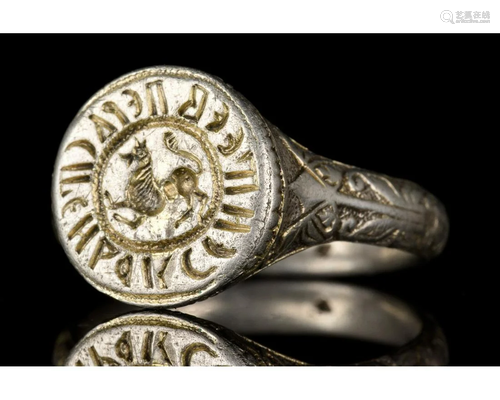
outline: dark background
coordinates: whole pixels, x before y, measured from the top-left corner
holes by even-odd
[[[51,230],[50,188],[52,170],[60,140],[79,108],[99,89],[121,75],[142,67],[166,64],[192,67],[220,77],[249,99],[263,115],[284,132],[317,153],[342,162],[415,181],[443,200],[452,223],[448,245],[440,257],[418,268],[367,278],[350,279],[357,284],[376,288],[400,298],[433,315],[444,330],[449,343],[450,365],[500,365],[498,338],[498,259],[493,257],[496,247],[498,156],[498,64],[492,63],[499,36],[487,35],[272,35],[190,35],[136,36],[56,35],[0,36],[2,53],[0,97],[2,180],[2,233],[3,269],[0,290],[2,308],[0,365],[50,365],[55,338],[62,330],[101,305],[108,298],[90,286],[69,263]],[[314,353],[322,344],[304,338],[297,352]],[[339,359],[344,359],[352,347],[336,346]]]

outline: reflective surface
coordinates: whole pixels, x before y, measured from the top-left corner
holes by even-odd
[[[59,365],[94,366],[144,365],[155,366],[202,365],[206,366],[271,365],[307,365],[307,361],[296,359],[295,354],[282,354],[247,338],[272,336],[277,340],[301,336],[300,347],[323,353],[326,357],[324,365],[340,365],[334,349],[338,340],[348,339],[383,345],[387,353],[374,358],[354,363],[360,365],[445,365],[448,361],[446,340],[433,319],[424,314],[419,315],[406,304],[392,297],[373,290],[337,283],[276,281],[256,280],[246,282],[204,302],[184,307],[177,311],[135,311],[110,319],[110,315],[126,311],[127,306],[115,304],[93,313],[93,325],[100,319],[107,320],[94,326],[79,323],[80,330],[67,330],[60,335],[54,353],[54,362]],[[319,339],[321,346],[313,344],[314,337]]]

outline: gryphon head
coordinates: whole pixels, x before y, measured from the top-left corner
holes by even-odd
[[[130,166],[131,165],[133,161],[138,160],[138,161],[144,159],[144,158],[149,156],[149,151],[146,144],[146,140],[139,142],[136,137],[135,140],[135,144],[131,152],[126,154],[120,154],[121,158],[127,161],[128,166]]]

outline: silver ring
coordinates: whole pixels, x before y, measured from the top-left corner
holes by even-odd
[[[388,353],[377,358],[356,363],[356,365],[445,365],[448,361],[447,344],[442,331],[431,317],[417,313],[406,304],[390,296],[372,290],[339,283],[253,280],[243,283],[211,299],[181,308],[178,312],[134,312],[110,319],[110,314],[123,313],[127,308],[114,303],[112,307],[93,314],[91,327],[80,321],[77,329],[70,329],[61,334],[54,352],[54,362],[59,365],[103,366],[155,365],[160,366],[194,365],[217,366],[260,365],[307,365],[311,361],[295,359],[247,338],[262,335],[270,335],[278,338],[293,335],[328,338],[321,348],[312,346],[308,352],[320,351],[327,365],[339,365],[338,356],[334,350],[336,338],[347,338],[386,345],[389,349]],[[96,325],[96,318],[106,319]],[[308,348],[306,339],[300,346]]]
[[[97,289],[127,303],[154,306],[176,306],[204,299],[286,257],[306,249],[338,241],[377,246],[368,250],[368,259],[385,261],[365,268],[360,261],[350,269],[372,270],[392,258],[399,260],[408,254],[428,259],[440,253],[446,243],[448,224],[444,208],[434,196],[412,183],[363,170],[315,155],[286,136],[264,118],[245,98],[219,79],[198,71],[176,67],[155,67],[130,73],[105,86],[79,111],[62,140],[53,175],[53,211],[58,237],[72,264]]]

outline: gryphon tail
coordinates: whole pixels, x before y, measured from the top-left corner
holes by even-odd
[[[203,169],[202,164],[200,159],[193,154],[183,150],[179,149],[177,138],[174,133],[170,132],[164,132],[164,142],[167,148],[175,154],[188,159],[197,164],[198,171],[194,172],[198,175],[202,172]]]

